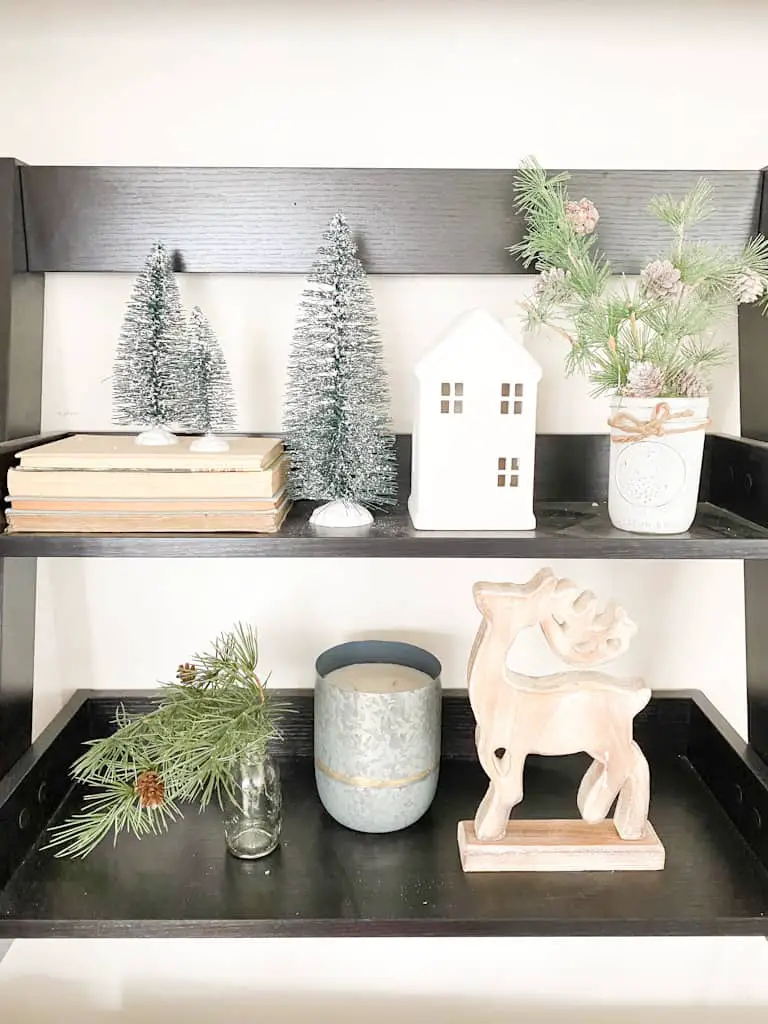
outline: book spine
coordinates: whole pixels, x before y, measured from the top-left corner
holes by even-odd
[[[38,498],[99,499],[173,499],[177,498],[194,499],[218,498],[271,499],[285,484],[287,476],[287,461],[283,460],[272,470],[250,472],[216,473],[136,471],[83,472],[59,470],[52,471],[14,469],[8,470],[7,485],[10,497]]]
[[[287,511],[287,505],[276,513],[267,515],[207,514],[124,516],[118,515],[107,517],[97,515],[87,516],[74,514],[62,516],[53,514],[17,513],[9,512],[6,517],[8,522],[8,533],[106,533],[113,534],[132,533],[273,533],[278,531]]]

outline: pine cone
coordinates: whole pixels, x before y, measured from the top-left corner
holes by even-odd
[[[673,297],[679,294],[682,288],[681,275],[679,270],[668,259],[655,260],[646,265],[640,275],[641,286],[646,295],[652,298],[661,299]]]
[[[648,361],[643,361],[632,364],[628,372],[626,385],[623,390],[623,394],[628,397],[643,398],[650,398],[659,396],[663,388],[663,374],[660,368]]]
[[[541,270],[534,289],[536,295],[540,297],[544,295],[553,296],[560,292],[565,284],[567,275],[565,271],[560,268],[554,267]]]
[[[144,771],[138,777],[135,784],[135,790],[139,797],[140,806],[145,809],[153,809],[161,807],[164,803],[165,785],[160,775],[154,771]]]
[[[566,219],[577,235],[581,236],[593,233],[599,219],[599,212],[592,201],[583,197],[579,202],[571,201],[566,202]]]
[[[707,397],[709,389],[705,380],[693,370],[681,372],[672,383],[672,387],[677,396],[687,398],[700,398]]]
[[[182,663],[177,667],[176,677],[182,684],[189,684],[194,682],[196,678],[197,672],[196,666],[190,663]]]
[[[733,291],[736,302],[740,304],[745,304],[752,303],[761,298],[765,291],[765,282],[758,274],[751,270],[747,269],[737,276],[733,287]]]

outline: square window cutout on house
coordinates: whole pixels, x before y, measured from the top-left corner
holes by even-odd
[[[509,415],[509,405],[510,405],[509,401],[502,400],[500,404],[500,411],[502,415]]]
[[[515,386],[515,397],[519,398],[523,396],[523,384],[517,383]]]
[[[450,402],[445,400],[441,401],[441,413],[447,413],[452,412],[456,414],[463,414],[463,404],[462,400],[464,393],[464,387],[463,382],[441,382],[441,395],[443,399],[447,399],[454,398],[453,407],[451,408]]]
[[[514,401],[514,414],[517,415],[521,414],[523,405],[522,401]]]
[[[509,383],[503,383],[501,386],[501,397],[509,397],[511,392],[511,387]]]
[[[518,487],[519,479],[518,475],[519,467],[519,457],[499,457],[497,461],[497,487]]]

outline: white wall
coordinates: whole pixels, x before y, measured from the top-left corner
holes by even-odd
[[[97,0],[0,0],[0,150],[33,163],[96,163],[512,167],[528,152],[554,167],[757,168],[767,161],[762,71],[768,12],[759,2],[638,4],[448,0],[296,2]],[[459,685],[476,620],[468,588],[478,576],[523,578],[536,569],[532,563],[333,561],[49,561],[39,567],[36,729],[76,686],[142,687],[170,675],[177,661],[238,616],[255,620],[262,630],[264,660],[278,685],[308,685],[313,659],[323,647],[354,635],[404,636],[432,647],[444,662],[447,685]],[[485,957],[516,966],[488,984],[488,1017],[498,1016],[499,1000],[524,1004],[768,1001],[768,949],[762,941],[498,942],[461,945],[468,973],[478,972]],[[640,625],[640,635],[622,668],[643,671],[656,686],[701,686],[743,731],[745,698],[741,567],[730,563],[561,563],[557,568],[625,603]],[[109,362],[129,279],[62,275],[47,279],[44,426],[77,429],[109,426]],[[137,963],[162,964],[169,1000],[202,971],[214,990],[232,986],[226,963],[270,962],[269,976],[254,970],[244,986],[294,987],[293,955],[271,946],[204,945],[198,960],[180,945],[140,946],[128,959],[116,946],[17,944],[0,969],[0,991],[13,1000],[19,977],[50,973],[55,959],[77,990],[78,1006],[100,1001],[108,984],[115,1005],[136,1005]],[[203,277],[183,280],[184,296],[205,306],[220,334],[239,384],[244,428],[263,429],[278,426],[279,398],[299,279]],[[410,368],[452,314],[480,302],[501,316],[513,314],[523,284],[501,279],[387,280],[374,281],[392,378],[396,426],[408,429]],[[383,966],[379,944],[354,945],[368,992],[386,976],[387,991],[460,992],[459,968],[444,971],[447,943],[420,943],[418,977],[411,970],[413,944],[392,941]],[[558,341],[542,338],[531,342],[545,366],[539,425],[544,430],[602,430],[603,411],[579,381],[563,381]],[[351,993],[359,972],[330,944],[303,945],[324,968],[322,988]],[[714,413],[718,430],[738,428],[735,367],[724,374]],[[580,966],[552,983],[547,960]],[[308,990],[320,986],[306,959]],[[531,649],[525,661],[543,664]]]

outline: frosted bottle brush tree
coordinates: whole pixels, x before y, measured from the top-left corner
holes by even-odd
[[[187,384],[187,412],[185,416],[185,425],[205,435],[191,443],[190,450],[210,452],[227,451],[230,445],[223,438],[216,436],[217,432],[234,429],[236,419],[236,410],[230,373],[220,345],[207,319],[201,309],[197,306],[192,309],[189,326]]]
[[[136,438],[137,444],[152,445],[174,444],[176,439],[168,427],[185,419],[185,323],[180,297],[169,254],[162,244],[157,243],[153,248],[135,282],[122,325],[115,358],[113,376],[113,421],[117,424],[145,428]]]
[[[284,424],[291,461],[291,489],[293,498],[328,502],[314,512],[311,521],[319,526],[359,526],[373,521],[367,508],[382,508],[395,502],[396,492],[394,437],[389,424],[389,394],[373,297],[347,221],[338,212],[331,220],[308,277],[301,303],[290,356]]]

